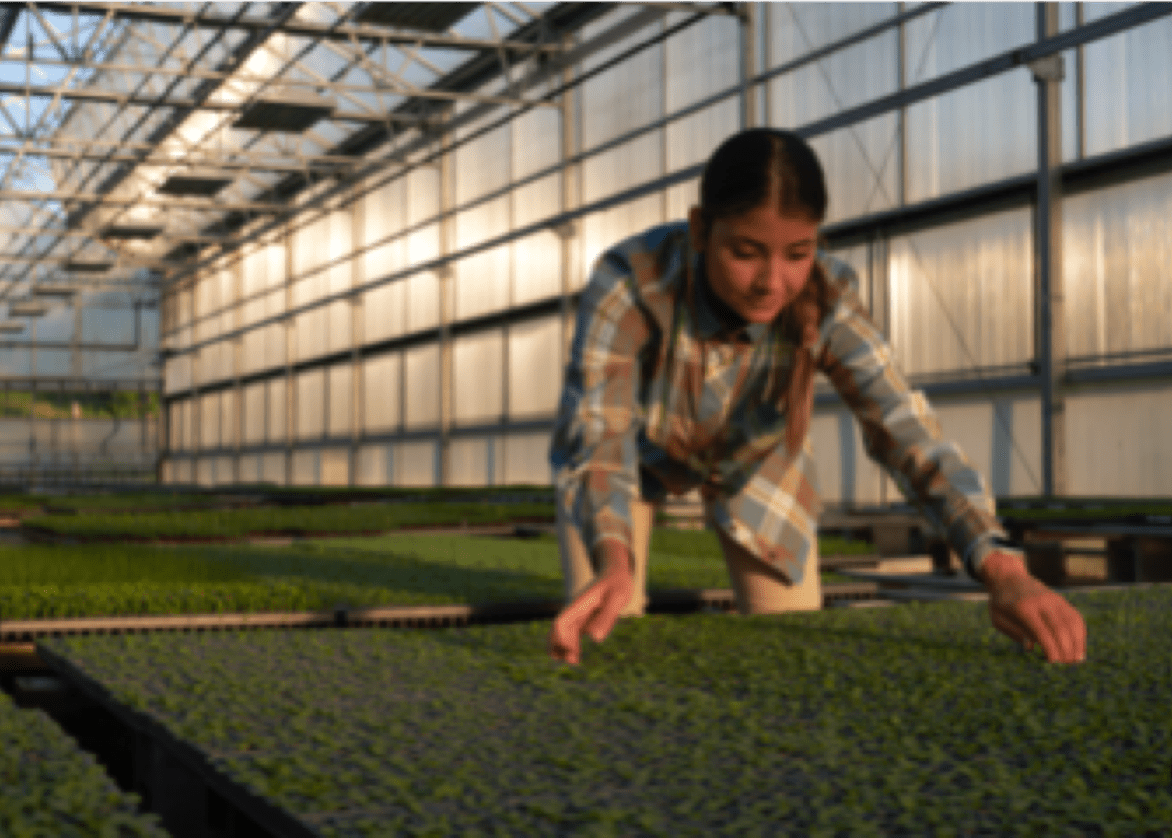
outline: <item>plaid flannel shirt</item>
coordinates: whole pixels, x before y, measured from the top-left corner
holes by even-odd
[[[714,524],[793,583],[801,583],[815,552],[820,505],[809,441],[792,454],[785,443],[788,383],[796,345],[783,316],[772,324],[747,324],[708,288],[701,259],[690,247],[686,222],[658,226],[613,247],[600,258],[582,295],[550,452],[562,510],[594,557],[601,542],[612,540],[631,549],[631,499],[655,501],[702,486]],[[820,252],[815,269],[823,270],[838,298],[821,323],[815,361],[859,420],[866,449],[963,559],[974,580],[994,537],[1005,537],[982,479],[957,446],[943,439],[937,419],[922,392],[912,390],[892,363],[890,347],[869,318],[857,294],[857,280],[848,265]]]

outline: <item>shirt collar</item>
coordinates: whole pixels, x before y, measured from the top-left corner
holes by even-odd
[[[767,334],[770,324],[764,323],[750,323],[729,307],[709,286],[703,260],[699,254],[694,254],[695,300],[695,329],[698,337],[705,339],[743,340],[754,344]]]

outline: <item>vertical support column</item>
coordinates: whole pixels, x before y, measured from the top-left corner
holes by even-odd
[[[907,107],[900,107],[897,112],[898,171],[898,183],[897,206],[903,207],[907,201],[907,166],[908,162],[907,145]],[[901,93],[906,88],[907,82],[906,53],[906,23],[900,22],[897,28],[897,48],[896,53],[898,89]],[[897,4],[897,14],[903,14],[906,4],[901,2]]]
[[[1064,76],[1062,55],[1055,55],[1033,62],[1030,66],[1037,88],[1038,116],[1038,158],[1035,242],[1036,254],[1036,294],[1038,317],[1037,346],[1042,388],[1042,448],[1043,494],[1048,497],[1065,494],[1067,490],[1065,443],[1065,402],[1062,390],[1066,364],[1062,262],[1061,165],[1061,82]],[[1037,3],[1037,38],[1042,39],[1058,32],[1058,5],[1053,3]]]
[[[190,350],[191,359],[190,408],[188,412],[190,419],[190,427],[186,429],[189,442],[189,473],[192,486],[198,483],[198,469],[199,453],[202,447],[202,406],[199,386],[202,380],[201,350]],[[197,304],[198,298],[198,275],[190,284],[191,301],[190,306],[191,320],[189,345],[197,342],[198,331],[195,324],[198,316]]]
[[[293,442],[295,437],[296,403],[293,375],[293,356],[296,345],[295,324],[293,317],[287,316],[284,321],[285,345],[285,482],[287,486],[293,484]],[[291,235],[287,229],[282,238],[285,256],[284,273],[284,309],[286,313],[292,308],[292,281],[293,267]]]
[[[1075,107],[1076,111],[1075,123],[1076,137],[1076,158],[1080,160],[1086,157],[1086,113],[1085,44],[1081,44],[1077,47],[1076,56]],[[1084,2],[1078,2],[1074,4],[1075,18],[1075,27],[1082,27],[1085,22]]]
[[[740,100],[740,123],[743,130],[758,126],[759,104],[759,92],[756,85],[749,82],[759,71],[757,51],[760,42],[759,37],[760,21],[762,12],[760,3],[748,2],[740,4],[738,11],[738,17],[740,24],[740,83],[741,87]]]
[[[453,404],[453,357],[450,328],[454,313],[454,296],[453,292],[454,270],[448,259],[454,248],[455,238],[454,220],[450,214],[455,204],[455,185],[454,161],[450,146],[452,137],[445,132],[438,138],[442,152],[439,164],[440,211],[441,217],[439,233],[441,256],[445,261],[437,272],[439,284],[440,396],[440,423],[438,446],[437,483],[442,486],[448,485],[450,480],[450,451]]]
[[[348,461],[349,486],[357,485],[360,445],[364,432],[365,400],[364,381],[362,374],[362,349],[365,340],[364,329],[364,294],[355,293],[349,298],[351,315],[351,375],[350,434]],[[365,244],[365,217],[367,196],[363,195],[353,200],[350,206],[351,214],[351,254],[357,254]],[[365,282],[365,256],[352,256],[351,267],[351,289],[359,287]]]
[[[36,436],[37,427],[35,409],[37,389],[36,384],[37,375],[36,369],[37,321],[34,317],[29,324],[30,340],[29,344],[30,364],[29,391],[30,396],[29,409],[29,484],[36,484],[36,470],[38,463],[38,456]]]
[[[232,484],[239,484],[241,480],[241,466],[242,446],[246,418],[242,384],[243,350],[243,336],[239,335],[232,340],[233,360],[233,385],[236,428],[233,443],[233,455]],[[238,254],[233,269],[232,293],[234,298],[232,302],[232,329],[239,329],[244,326],[243,297],[243,258]]]
[[[561,273],[561,315],[562,329],[556,378],[561,381],[569,356],[569,346],[573,336],[575,313],[571,305],[571,297],[573,293],[572,276],[574,269],[574,256],[573,249],[576,245],[577,222],[568,222],[555,229],[560,239]],[[574,76],[574,68],[568,67],[561,72],[561,82],[565,89],[561,96],[559,112],[561,116],[561,157],[564,162],[575,156],[579,147],[579,128],[578,109],[580,103],[577,86],[569,86]],[[576,207],[581,196],[581,163],[563,164],[561,178],[560,211],[564,213]],[[566,36],[564,45],[567,53],[575,42],[573,36]]]

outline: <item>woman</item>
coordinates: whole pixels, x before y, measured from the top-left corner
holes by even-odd
[[[686,223],[660,226],[620,243],[601,257],[583,294],[550,454],[558,489],[559,540],[570,602],[553,623],[549,651],[557,659],[577,664],[583,632],[601,643],[620,614],[639,615],[644,610],[647,551],[655,503],[699,487],[710,523],[719,537],[742,614],[821,608],[816,532],[819,507],[807,438],[816,369],[824,372],[859,419],[868,453],[886,468],[906,495],[939,525],[973,577],[988,587],[993,625],[1028,648],[1039,643],[1051,661],[1078,662],[1085,657],[1085,624],[1072,605],[1027,574],[1021,554],[1006,541],[983,481],[955,446],[942,440],[938,423],[921,393],[910,390],[890,360],[890,348],[864,312],[850,268],[816,249],[828,200],[821,166],[809,145],[791,132],[753,128],[729,138],[710,157],[702,177],[700,201]]]

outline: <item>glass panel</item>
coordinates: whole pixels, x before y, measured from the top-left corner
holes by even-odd
[[[349,362],[329,368],[329,409],[327,434],[332,437],[349,435],[351,428],[353,367]]]
[[[500,421],[503,411],[503,336],[500,331],[458,337],[453,343],[453,378],[454,422],[463,424]]]
[[[398,354],[373,356],[363,363],[363,381],[364,433],[378,433],[396,429],[400,426],[400,378],[401,360]]]
[[[1033,260],[1030,210],[1020,208],[891,240],[890,332],[895,361],[906,374],[933,373],[1028,362],[1033,356]]]
[[[1068,196],[1063,204],[1064,268],[1067,352],[1072,356],[1123,355],[1150,350],[1172,349],[1172,284],[1167,273],[1172,262],[1172,173],[1157,177]]]
[[[433,344],[410,349],[404,352],[405,376],[405,423],[408,428],[426,427],[436,425],[440,419],[440,354],[438,345]]]
[[[515,325],[509,329],[509,418],[532,418],[552,415],[556,408],[562,382],[561,339],[561,325],[559,317],[549,318]]]
[[[297,419],[296,432],[299,439],[320,437],[323,433],[324,407],[323,391],[324,385],[324,369],[306,371],[296,376],[296,413]]]

